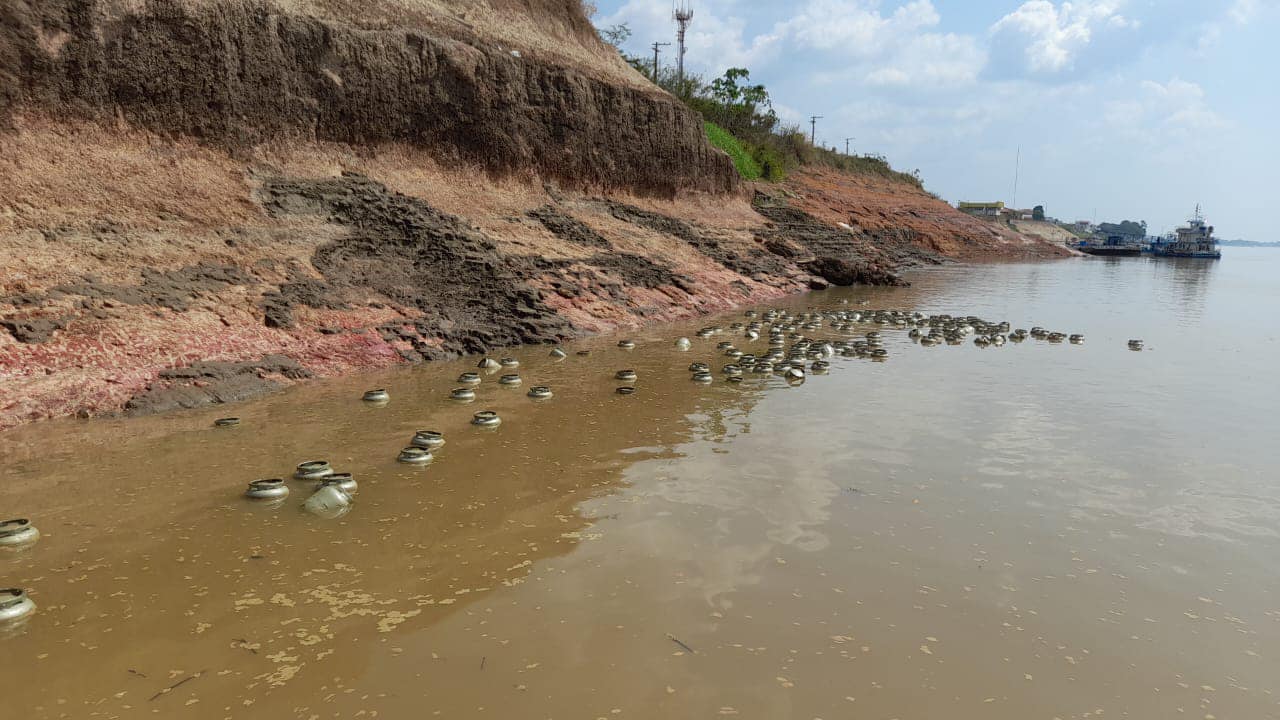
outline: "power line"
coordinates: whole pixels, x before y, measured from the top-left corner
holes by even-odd
[[[654,42],[652,45],[654,55],[653,64],[653,80],[656,84],[659,80],[659,53],[661,47],[670,46],[671,43]]]
[[[816,145],[816,123],[818,119],[823,119],[823,116],[818,116],[814,115],[816,116],[811,116],[811,145]]]
[[[856,137],[845,138],[846,149],[845,152],[846,156],[850,155],[850,142],[856,139]]]

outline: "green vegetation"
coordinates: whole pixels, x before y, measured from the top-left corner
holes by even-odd
[[[1119,223],[1105,223],[1100,224],[1099,229],[1100,234],[1105,235],[1121,235],[1133,237],[1146,237],[1147,225],[1145,221],[1138,221],[1124,220]]]
[[[847,155],[836,150],[814,145],[798,125],[781,125],[765,85],[750,83],[750,72],[744,68],[731,68],[721,77],[708,82],[696,74],[678,77],[674,68],[660,68],[656,74],[651,59],[626,55],[620,48],[631,36],[631,29],[623,23],[598,30],[603,40],[617,48],[624,59],[640,73],[702,115],[710,142],[732,158],[735,167],[744,179],[777,182],[784,180],[788,171],[803,166],[824,166],[856,174],[877,176],[923,188],[918,171],[907,173],[894,170],[882,155]]]
[[[733,161],[734,165],[741,177],[748,180],[758,180],[762,175],[761,167],[736,138],[714,123],[707,121],[704,124],[707,136],[712,145],[727,153]]]

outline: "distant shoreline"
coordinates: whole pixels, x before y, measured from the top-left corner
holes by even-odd
[[[1280,248],[1280,242],[1261,242],[1237,240],[1218,240],[1219,245],[1226,247],[1241,247],[1264,248]]]

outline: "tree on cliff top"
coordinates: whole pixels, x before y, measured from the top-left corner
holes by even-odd
[[[627,23],[623,23],[596,29],[602,40],[616,49],[622,59],[643,75],[656,82],[656,79],[652,77],[653,72],[651,64],[644,58],[629,55],[621,48],[632,36],[632,31]]]
[[[744,68],[729,68],[724,75],[701,87],[701,91],[686,100],[689,105],[703,114],[706,119],[724,128],[741,139],[754,144],[765,142],[778,126],[778,117],[773,109],[768,90],[761,84],[750,84],[750,71]]]
[[[799,127],[781,128],[768,91],[763,84],[751,83],[749,69],[737,67],[728,69],[724,75],[709,82],[691,72],[680,78],[674,66],[660,67],[655,74],[651,58],[630,57],[621,47],[633,36],[630,27],[624,23],[596,28],[602,40],[616,48],[621,57],[640,73],[702,115],[708,126],[709,140],[733,156],[741,174],[773,181],[782,180],[789,169],[803,165],[818,164],[857,174],[878,176],[924,188],[918,171],[912,174],[895,171],[882,155],[855,156],[813,145]],[[742,167],[759,168],[743,174]]]
[[[1147,225],[1145,221],[1135,221],[1125,220],[1117,224],[1115,223],[1101,223],[1098,230],[1104,235],[1119,235],[1131,237],[1145,237],[1147,230]]]

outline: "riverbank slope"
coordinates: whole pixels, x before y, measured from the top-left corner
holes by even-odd
[[[576,0],[389,0],[358,6],[315,0],[168,0],[151,3],[16,0],[0,11],[0,226],[0,429],[49,417],[152,412],[242,399],[304,378],[331,376],[698,315],[834,283],[893,283],[901,266],[947,260],[1054,255],[1056,248],[1019,236],[994,234],[914,187],[817,169],[797,173],[783,185],[752,186],[739,181],[728,158],[707,144],[699,117],[637,75],[597,38]]]

